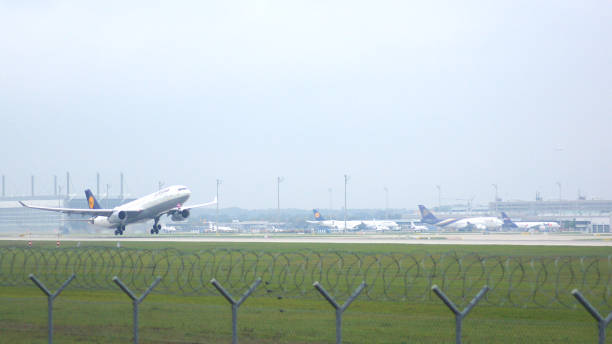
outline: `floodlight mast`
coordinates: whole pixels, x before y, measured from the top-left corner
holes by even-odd
[[[344,177],[344,231],[348,230],[347,229],[347,184],[350,177],[349,175],[345,174]]]
[[[217,199],[216,206],[216,215],[215,224],[216,230],[218,233],[218,225],[219,207],[219,189],[222,182],[220,179],[216,179],[216,201]]]
[[[384,189],[385,195],[385,218],[388,219],[389,200],[389,191],[387,187],[385,185]]]
[[[496,184],[492,184],[492,186],[495,190],[495,200],[494,198],[495,206],[495,211],[497,214],[498,210],[498,205],[497,203],[499,199],[498,196],[498,185]]]
[[[277,179],[277,224],[281,223],[280,222],[280,184],[283,180],[284,182],[284,177],[278,176]]]

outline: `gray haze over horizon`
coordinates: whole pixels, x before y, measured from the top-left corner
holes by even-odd
[[[558,180],[565,199],[576,199],[579,188],[588,198],[612,198],[612,4],[608,1],[426,1],[340,1],[112,2],[41,1],[29,2],[0,2],[0,101],[2,160],[0,172],[7,177],[7,194],[30,194],[30,175],[35,174],[37,194],[52,194],[54,174],[64,186],[66,170],[72,174],[71,192],[80,194],[85,187],[95,189],[96,172],[101,172],[102,184],[111,183],[111,195],[119,192],[119,172],[125,173],[126,193],[136,197],[157,190],[157,183],[188,185],[193,191],[191,202],[205,202],[215,196],[215,179],[222,179],[220,207],[271,208],[276,206],[276,176],[286,177],[281,184],[281,208],[329,208],[329,188],[333,188],[333,208],[342,207],[344,174],[350,175],[348,208],[381,208],[385,206],[384,186],[389,188],[389,207],[414,208],[417,204],[438,205],[437,185],[441,186],[443,204],[474,197],[476,204],[493,200],[495,183],[503,199],[533,199],[538,190],[546,200],[559,198]]]

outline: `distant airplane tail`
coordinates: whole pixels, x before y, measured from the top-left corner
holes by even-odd
[[[317,221],[323,221],[324,219],[320,213],[318,209],[313,209],[314,220],[315,219]]]
[[[89,209],[102,209],[98,202],[94,196],[90,189],[86,189],[85,192],[86,197],[88,204]]]
[[[423,205],[418,205],[420,214],[421,216],[421,222],[429,224],[434,224],[439,222],[440,220],[428,209]]]
[[[501,213],[502,217],[503,223],[502,227],[507,228],[516,228],[518,227],[510,218],[506,213],[502,211]]]

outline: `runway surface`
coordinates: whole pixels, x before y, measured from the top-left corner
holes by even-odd
[[[305,243],[364,244],[368,243],[377,244],[457,245],[514,245],[537,246],[612,246],[612,234],[537,234],[515,233],[509,234],[451,233],[443,234],[366,234],[324,235],[299,234],[293,235],[262,234],[254,235],[241,234],[229,235],[206,234],[202,235],[182,235],[168,234],[153,236],[139,236],[89,235],[79,235],[73,234],[60,236],[60,241],[86,241],[162,242],[214,242],[229,243],[233,242],[248,243]],[[57,234],[34,234],[30,236],[21,234],[22,235],[1,235],[0,240],[13,241],[54,241],[58,240]]]

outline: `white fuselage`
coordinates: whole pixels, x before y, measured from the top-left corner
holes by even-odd
[[[114,212],[127,211],[129,214],[123,223],[124,225],[151,220],[163,213],[174,208],[181,207],[189,198],[191,194],[190,190],[186,186],[177,185],[168,187],[156,192],[142,197],[122,205],[113,208]],[[105,216],[95,216],[91,222],[95,225],[105,227],[117,227],[117,223],[113,223],[109,221],[109,217]]]
[[[380,231],[391,230],[395,230],[399,229],[399,225],[396,222],[387,220],[377,221],[379,220],[373,220],[371,221],[363,221],[364,224],[369,228],[376,229],[374,230]]]
[[[345,229],[345,221],[341,220],[323,220],[321,221],[308,221],[308,222],[316,224],[336,230],[355,230],[360,226],[364,226],[368,229],[383,230],[387,230],[394,229],[399,227],[397,223],[393,221],[383,220],[384,221],[370,220],[366,220],[362,221],[358,220],[347,220]]]
[[[427,226],[423,225],[418,225],[414,223],[416,222],[410,222],[410,224],[409,228],[411,231],[418,232],[428,231],[429,229]]]
[[[469,228],[480,230],[494,230],[498,229],[503,225],[503,221],[495,217],[470,217],[472,218],[454,219],[447,219],[435,224],[437,226],[444,228],[455,229],[453,230],[471,229]]]
[[[544,231],[545,230],[558,230],[560,227],[559,223],[555,222],[514,222],[517,226],[518,228],[525,229],[535,229]]]

